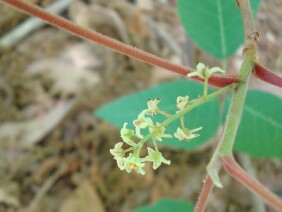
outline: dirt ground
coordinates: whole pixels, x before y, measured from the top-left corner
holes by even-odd
[[[149,87],[158,83],[180,77],[175,74],[144,64],[95,44],[91,44],[51,26],[45,24],[9,46],[0,46],[0,211],[72,212],[83,211],[128,211],[146,204],[151,204],[164,197],[185,200],[195,203],[205,175],[205,168],[211,156],[214,144],[218,139],[220,132],[206,145],[194,152],[183,152],[163,148],[164,156],[171,159],[173,165],[160,167],[156,172],[150,167],[145,167],[147,175],[143,176],[134,173],[128,174],[119,170],[109,151],[120,139],[119,131],[107,123],[93,116],[93,111],[100,106],[118,97]],[[200,60],[208,64],[216,65],[220,62],[202,52],[186,37],[178,19],[175,5],[176,1],[171,0],[164,4],[159,1],[93,0],[81,1],[75,0],[61,15],[79,24],[120,40],[177,63],[193,66]],[[263,1],[257,16],[257,25],[260,32],[259,59],[262,64],[278,73],[282,74],[282,0]],[[207,211],[255,211],[253,206],[257,200],[246,189],[222,172],[221,176],[225,189],[214,189],[210,199]],[[237,159],[243,164],[250,162],[249,170],[253,170],[259,180],[278,195],[282,196],[282,162],[278,159],[253,159],[236,154]],[[0,3],[0,41],[10,30],[15,29],[28,17]],[[281,90],[253,78],[251,87],[266,90],[282,96]],[[230,72],[236,72],[242,59],[240,50],[227,62]],[[50,0],[28,0],[45,7],[57,1]],[[264,211],[273,211],[266,206]]]

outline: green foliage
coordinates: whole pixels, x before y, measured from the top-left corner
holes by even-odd
[[[225,59],[231,56],[243,42],[243,30],[241,14],[239,9],[237,8],[235,0],[178,0],[178,11],[180,19],[185,29],[195,43],[204,50],[216,57],[220,59]],[[253,9],[254,15],[258,9],[261,0],[251,0],[252,9]]]
[[[158,202],[151,206],[144,206],[133,211],[136,212],[173,212],[171,211],[180,212],[193,212],[193,206],[189,203],[185,201],[174,200],[170,199],[160,199]]]
[[[177,80],[166,83],[160,84],[152,88],[123,97],[103,106],[96,111],[95,110],[95,115],[107,121],[119,129],[122,128],[124,122],[129,122],[128,127],[129,129],[133,129],[132,121],[136,119],[139,113],[147,107],[147,100],[150,99],[161,98],[161,101],[159,105],[160,109],[168,112],[175,113],[176,107],[176,100],[178,96],[182,96],[189,95],[190,99],[196,99],[200,93],[201,95],[203,90],[203,85],[197,82],[185,80]],[[175,138],[168,141],[165,138],[161,143],[174,148],[183,149],[193,149],[208,141],[215,133],[219,125],[219,99],[215,99],[208,102],[193,110],[185,116],[185,126],[191,129],[203,126],[203,130],[200,132],[200,136],[192,140],[191,142],[179,141]],[[166,133],[173,134],[180,125],[178,120],[170,124],[167,128]],[[156,120],[160,122],[164,121],[164,117],[157,115]]]
[[[236,139],[235,144],[235,150],[246,153],[256,157],[282,157],[282,115],[281,111],[282,107],[282,99],[270,93],[254,90],[248,92],[246,100],[244,107],[242,119],[240,125]],[[227,114],[227,111],[231,102],[231,98],[228,98],[225,107],[225,114]]]

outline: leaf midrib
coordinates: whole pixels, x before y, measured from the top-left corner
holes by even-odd
[[[224,32],[224,26],[222,14],[222,9],[220,0],[217,0],[218,17],[220,32],[221,40],[220,38],[221,42],[221,52],[223,57],[225,58],[226,56],[226,40]]]
[[[256,117],[266,122],[271,124],[273,126],[277,128],[282,129],[282,123],[280,123],[272,119],[270,119],[262,113],[258,112],[257,110],[246,104],[244,107],[245,110]]]

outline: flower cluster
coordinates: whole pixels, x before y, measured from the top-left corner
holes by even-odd
[[[173,136],[165,132],[167,127],[166,125],[161,123],[155,122],[151,119],[158,113],[164,115],[169,119],[173,119],[175,117],[173,115],[160,110],[158,106],[160,99],[156,99],[152,100],[148,100],[147,103],[148,108],[144,110],[138,115],[137,119],[133,121],[133,123],[135,130],[128,129],[127,127],[128,123],[124,123],[123,127],[120,132],[123,141],[116,144],[114,148],[109,151],[114,157],[117,162],[118,167],[122,170],[126,170],[127,172],[131,172],[133,170],[143,175],[145,174],[144,167],[146,162],[152,162],[153,166],[153,169],[157,169],[162,163],[169,165],[171,161],[164,158],[162,154],[158,149],[157,142],[161,142],[163,138],[172,138]],[[174,137],[180,141],[184,140],[188,141],[199,136],[196,132],[203,128],[195,128],[197,129],[190,130],[183,125],[182,128],[178,128],[174,134]],[[188,101],[189,97],[187,96],[183,97],[179,96],[176,101],[176,108],[179,110],[176,113],[185,109],[189,106]],[[145,142],[150,139],[153,141],[154,149],[150,148],[147,148],[147,153],[144,157],[140,157],[140,152]],[[148,129],[149,134],[145,136],[142,134],[144,129]],[[124,142],[128,148],[124,150],[123,146]]]

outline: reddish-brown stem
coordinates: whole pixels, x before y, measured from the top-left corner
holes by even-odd
[[[267,189],[262,185],[254,179],[249,176],[238,164],[234,159],[232,156],[226,156],[222,157],[222,163],[225,170],[233,177],[249,189],[258,195],[271,206],[281,212],[282,208],[282,200],[273,194]]]
[[[189,68],[171,63],[166,60],[141,50],[131,46],[123,43],[111,38],[96,32],[79,26],[59,16],[53,15],[45,11],[39,7],[31,4],[25,1],[19,0],[1,0],[11,6],[23,12],[41,19],[52,25],[60,28],[84,39],[95,42],[121,53],[152,65],[154,65],[165,69],[182,75],[186,75],[194,70]],[[219,87],[223,87],[239,81],[239,77],[235,75],[226,75],[214,74],[209,80],[209,84]],[[202,81],[199,77],[192,77],[194,79]]]
[[[203,182],[203,186],[199,196],[198,199],[198,200],[194,209],[194,212],[200,212],[204,211],[208,200],[209,195],[211,192],[213,188],[213,184],[212,180],[209,175],[206,175],[206,176]]]
[[[262,80],[270,84],[280,87],[282,87],[282,77],[269,70],[261,65],[257,63],[256,63],[253,70],[253,75]]]

